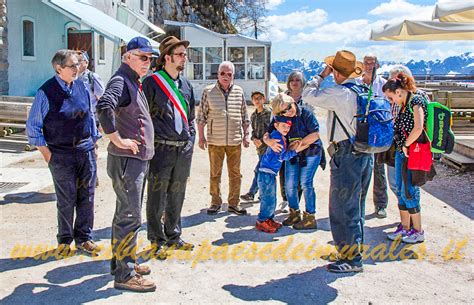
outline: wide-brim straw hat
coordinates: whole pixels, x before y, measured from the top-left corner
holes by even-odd
[[[324,62],[332,68],[337,71],[344,76],[348,78],[355,78],[361,75],[363,71],[363,63],[356,60],[355,55],[351,52],[346,50],[342,50],[337,52],[335,56],[329,56],[324,59]]]

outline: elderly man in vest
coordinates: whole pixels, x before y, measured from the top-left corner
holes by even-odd
[[[149,104],[154,127],[155,143],[155,154],[150,163],[150,171],[148,178],[147,201],[146,205],[148,232],[148,238],[157,254],[157,258],[166,258],[166,252],[162,250],[164,246],[184,250],[193,250],[193,245],[181,240],[181,213],[185,196],[187,182],[190,172],[195,135],[195,103],[193,89],[191,83],[179,73],[184,70],[187,54],[185,49],[189,46],[189,41],[182,41],[173,36],[168,36],[160,42],[160,56],[157,62],[163,67],[143,81],[143,89]],[[165,215],[163,224],[162,222],[163,211]]]
[[[240,207],[239,197],[241,185],[240,165],[241,161],[241,143],[245,147],[249,147],[249,133],[248,129],[250,122],[243,90],[233,83],[235,68],[233,63],[225,61],[220,64],[218,71],[218,80],[216,84],[208,86],[204,89],[199,109],[198,118],[199,146],[202,150],[208,148],[210,161],[210,184],[211,204],[206,213],[212,215],[217,214],[221,208],[222,200],[220,189],[221,177],[224,159],[226,156],[229,179],[228,212],[240,215],[247,215],[246,210]],[[204,133],[204,128],[207,124],[207,139]]]
[[[77,80],[79,64],[75,51],[70,50],[58,50],[52,59],[52,65],[55,71],[56,75],[44,83],[37,92],[26,125],[29,142],[39,149],[51,172],[57,197],[58,219],[58,229],[57,240],[62,254],[70,255],[70,245],[74,239],[77,248],[91,254],[99,250],[98,246],[93,242],[91,237],[94,215],[94,192],[96,180],[96,159],[94,149],[95,142],[100,137],[96,128],[91,101],[87,90],[82,81]],[[77,215],[74,221],[74,211]]]
[[[110,141],[108,148],[107,173],[112,180],[114,190],[116,194],[116,207],[112,225],[112,249],[111,272],[115,277],[114,288],[142,292],[154,291],[156,287],[153,282],[142,277],[150,273],[150,267],[136,264],[137,234],[141,226],[141,211],[145,179],[147,174],[149,161],[154,156],[153,126],[147,101],[142,89],[141,80],[148,72],[153,51],[149,41],[142,37],[135,37],[128,42],[126,52],[122,57],[122,63],[117,72],[113,75],[108,83],[104,94],[97,103],[97,110],[101,124]]]
[[[325,59],[326,67],[322,73],[312,79],[305,87],[302,94],[304,101],[315,106],[329,110],[327,126],[328,126],[328,138],[331,142],[329,150],[331,156],[330,167],[329,217],[331,230],[336,247],[340,254],[339,260],[327,266],[329,272],[358,272],[363,271],[362,257],[363,231],[365,212],[365,197],[370,180],[373,163],[373,158],[372,154],[356,152],[352,144],[356,134],[356,121],[354,117],[357,113],[357,94],[349,89],[350,83],[354,83],[354,78],[362,74],[362,63],[357,61],[355,56],[351,51],[342,50],[337,52],[335,56],[330,56]],[[336,84],[324,89],[320,89],[321,83],[332,73]]]

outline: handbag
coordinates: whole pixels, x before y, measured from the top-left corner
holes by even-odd
[[[431,148],[431,144],[425,130],[423,130],[419,138],[413,143],[409,146],[408,161],[407,168],[410,170],[415,170],[429,172],[433,163],[432,156]]]

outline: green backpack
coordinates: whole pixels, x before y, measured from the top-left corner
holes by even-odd
[[[431,142],[431,151],[434,153],[442,153],[449,154],[453,151],[455,142],[455,136],[451,129],[452,123],[452,114],[449,108],[439,102],[431,101],[424,97],[427,107],[427,122],[425,129]],[[413,113],[411,106],[409,110]]]

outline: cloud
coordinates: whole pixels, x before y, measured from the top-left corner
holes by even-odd
[[[268,3],[266,4],[266,8],[270,10],[272,10],[276,8],[280,5],[286,1],[284,0],[268,0]]]
[[[315,10],[308,12],[304,10],[295,12],[285,15],[272,15],[265,18],[264,23],[267,28],[276,28],[280,30],[286,30],[290,29],[301,30],[307,28],[315,27],[320,25],[327,21],[327,12],[321,9],[315,9]]]
[[[381,4],[368,12],[369,15],[378,16],[385,18],[395,18],[397,17],[405,19],[431,20],[431,17],[434,7],[433,5],[426,6],[413,4],[404,0],[390,0],[390,2],[386,2]]]
[[[335,42],[349,40],[363,40],[368,38],[367,32],[366,32],[370,24],[368,20],[364,19],[355,19],[347,22],[339,23],[332,22],[316,28],[313,32],[307,33],[301,32],[297,34],[294,40],[292,40],[292,43],[297,44],[309,42]]]

